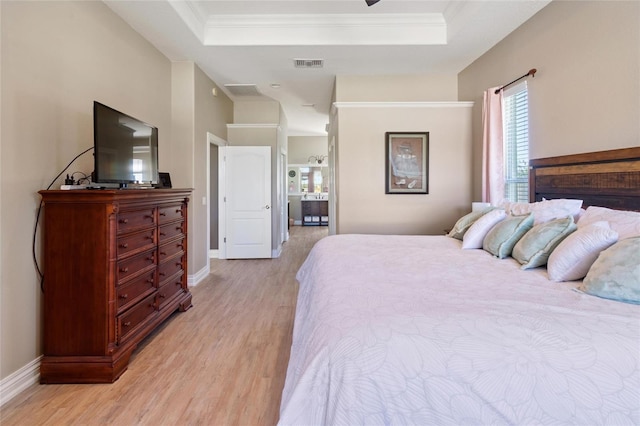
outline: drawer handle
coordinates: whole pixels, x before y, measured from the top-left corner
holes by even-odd
[[[147,282],[152,284],[154,283],[154,279],[153,278],[149,278],[148,280],[147,278]]]
[[[179,213],[183,212],[182,211],[181,209],[178,209],[174,212]]]
[[[167,274],[164,272],[159,272],[160,277],[161,276],[165,276]]]
[[[166,236],[166,233],[162,232],[160,232],[160,236]]]
[[[180,226],[181,227],[176,227],[176,231],[177,230],[181,232],[182,232],[182,227]]]
[[[127,224],[128,223],[128,219],[120,219],[119,222],[123,224]]]
[[[167,254],[166,252],[160,252],[160,255],[164,255],[163,256]]]
[[[123,324],[124,327],[128,327],[132,324],[130,323],[132,322],[128,321],[124,323]]]
[[[184,248],[184,244],[183,243],[179,243],[175,246],[179,248]]]
[[[125,273],[127,273],[129,271],[128,267],[124,267],[126,268],[120,268],[120,272]]]
[[[153,216],[151,215],[144,215],[144,218],[147,219],[153,219]]]
[[[127,299],[128,298],[128,294],[122,294],[118,296],[120,297],[119,298],[123,299]]]
[[[146,236],[146,239],[149,240],[153,240],[153,235],[150,235]]]
[[[166,297],[165,294],[161,293],[159,295],[160,298],[165,298]]]
[[[120,244],[120,247],[123,248],[128,248],[128,243],[124,243]]]
[[[176,262],[176,264],[174,265],[178,266],[182,266],[182,262]]]
[[[182,282],[180,281],[176,282],[175,281],[175,285],[179,286],[180,287],[182,286]]]
[[[159,215],[162,216],[166,216],[166,212],[162,211],[164,212],[160,212]]]
[[[156,261],[155,260],[155,259],[153,255],[148,257],[145,259],[152,262]]]

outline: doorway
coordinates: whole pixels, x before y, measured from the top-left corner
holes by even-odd
[[[219,258],[220,220],[220,192],[219,188],[220,182],[220,177],[224,171],[220,168],[219,153],[219,148],[228,145],[227,141],[216,136],[211,133],[207,133],[207,144],[208,148],[207,157],[207,207],[208,209],[207,222],[208,248],[209,258]]]

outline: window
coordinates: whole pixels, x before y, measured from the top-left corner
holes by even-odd
[[[528,95],[526,82],[516,85],[503,93],[503,128],[504,152],[505,198],[513,202],[529,202],[528,169],[529,155],[528,114]]]

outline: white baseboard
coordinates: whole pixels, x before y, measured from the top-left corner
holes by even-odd
[[[301,226],[302,224],[302,220],[294,220],[294,225]]]
[[[43,356],[40,356],[7,377],[0,382],[0,407],[7,403],[24,390],[33,385],[39,383],[40,377],[40,362]],[[195,287],[201,281],[208,276],[210,272],[208,263],[207,266],[203,268],[195,274],[187,276],[187,282],[189,287]]]
[[[213,249],[209,250],[209,258],[215,258],[215,259],[219,258],[219,250],[217,249]]]
[[[188,275],[187,279],[187,283],[188,287],[194,287],[196,286],[204,279],[210,274],[210,266],[208,261],[206,265],[206,266],[201,269],[194,274]]]
[[[282,252],[282,245],[281,243],[277,249],[272,249],[272,258],[276,258],[280,257],[280,256]]]
[[[0,407],[8,402],[24,390],[33,385],[39,383],[40,376],[39,372],[40,368],[40,363],[42,356],[40,356],[15,372],[8,376],[0,382]]]

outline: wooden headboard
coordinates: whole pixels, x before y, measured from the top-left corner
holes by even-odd
[[[537,159],[530,160],[529,183],[530,202],[558,198],[571,198],[582,199],[584,208],[592,205],[624,210],[640,210],[640,147],[629,148]]]

